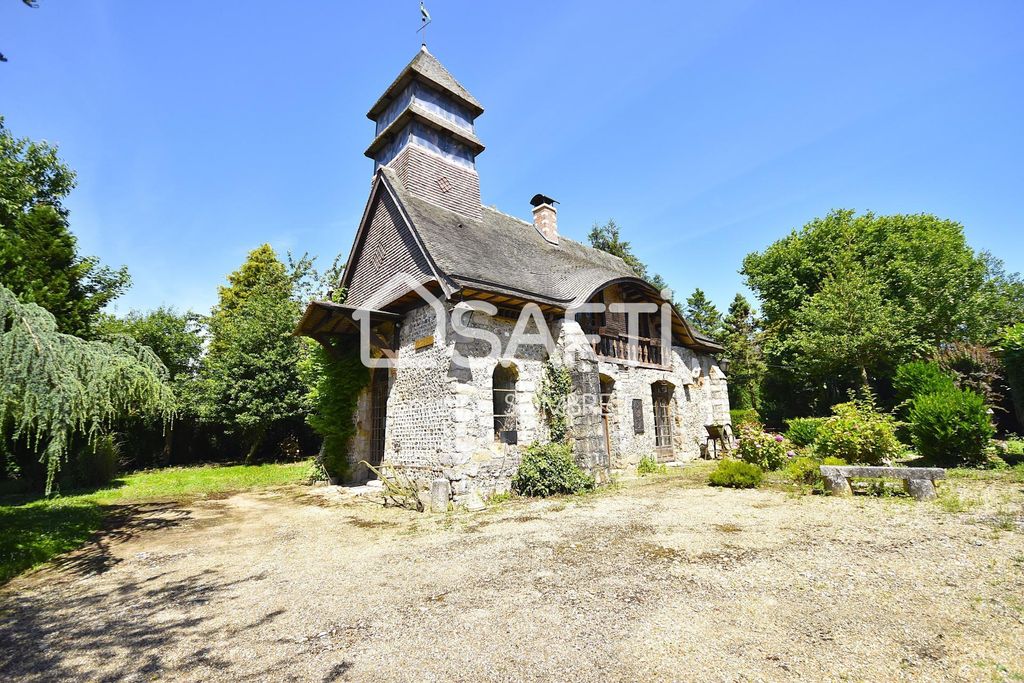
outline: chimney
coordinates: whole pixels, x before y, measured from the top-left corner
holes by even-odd
[[[533,207],[534,225],[538,232],[543,236],[545,240],[552,244],[559,244],[557,226],[557,211],[554,206],[557,202],[550,198],[541,194],[537,194],[529,201]]]

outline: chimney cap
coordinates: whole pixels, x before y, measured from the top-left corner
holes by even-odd
[[[530,204],[535,207],[539,206],[543,204],[553,205],[559,202],[553,199],[542,194],[537,194],[530,200]]]

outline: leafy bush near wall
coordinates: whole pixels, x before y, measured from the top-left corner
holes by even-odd
[[[315,376],[315,388],[311,396],[315,409],[307,419],[308,424],[323,437],[321,455],[323,468],[335,481],[344,481],[349,474],[348,445],[355,432],[354,416],[360,392],[369,383],[369,370],[361,363],[358,346],[344,350],[335,348],[330,353],[318,344],[312,354]]]
[[[595,485],[594,478],[582,470],[576,463],[570,446],[566,444],[554,443],[543,444],[533,443],[526,448],[519,467],[512,481],[512,489],[521,495],[541,497],[559,494],[574,494],[593,489]]]
[[[754,423],[745,423],[738,428],[738,442],[736,450],[737,457],[744,462],[755,465],[764,470],[776,470],[782,467],[787,459],[788,444],[781,435],[774,435],[763,431],[761,425]]]
[[[667,473],[667,465],[663,463],[659,463],[655,457],[648,455],[644,455],[638,463],[637,470],[638,475],[643,476],[650,474],[662,474]]]
[[[723,459],[709,475],[709,484],[713,486],[736,488],[755,488],[761,483],[763,476],[763,470],[756,465],[733,459]]]
[[[984,464],[987,460],[986,450],[995,432],[985,399],[973,391],[953,388],[916,397],[913,401],[910,413],[910,427],[914,445],[919,453],[936,464],[946,466],[964,465],[975,466]]]
[[[819,427],[824,422],[825,418],[793,418],[787,421],[787,428],[785,435],[795,446],[800,447],[810,446],[815,441]]]
[[[820,455],[840,458],[848,462],[880,465],[902,454],[903,448],[896,436],[896,421],[891,415],[878,411],[872,398],[852,400],[833,407],[833,416],[827,419],[819,426],[814,446]]]

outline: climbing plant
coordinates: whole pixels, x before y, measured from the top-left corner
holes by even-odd
[[[167,422],[173,417],[175,403],[166,368],[151,350],[128,337],[113,337],[106,341],[89,341],[59,332],[53,315],[37,305],[20,303],[13,292],[0,285],[0,439],[24,439],[34,451],[38,451],[46,472],[46,491],[48,495],[74,436],[82,436],[92,445],[118,417],[131,412],[157,415]]]
[[[358,345],[339,346],[328,340],[330,350],[317,344],[310,357],[311,367],[307,370],[313,379],[313,388],[310,397],[313,409],[306,422],[323,437],[321,456],[322,464],[329,476],[336,480],[345,480],[349,471],[348,446],[356,428],[353,419],[361,390],[369,383],[369,370],[362,364]]]
[[[551,442],[562,443],[566,442],[569,436],[569,399],[573,390],[573,386],[571,374],[568,369],[563,366],[554,364],[550,359],[545,363],[544,370],[536,397],[536,404],[544,416],[548,425]]]

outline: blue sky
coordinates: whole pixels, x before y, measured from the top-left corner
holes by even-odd
[[[560,200],[560,232],[583,241],[593,222],[615,218],[640,257],[684,295],[701,286],[723,309],[742,286],[741,258],[836,206],[886,213],[931,212],[963,223],[972,246],[999,254],[1013,272],[1024,268],[1024,2],[819,2],[497,2],[430,0],[429,48],[486,107],[476,131],[488,148],[478,160],[484,202],[528,219],[528,199],[539,191]],[[256,245],[320,255],[322,263],[349,248],[369,187],[373,163],[362,155],[374,132],[364,113],[419,48],[418,2],[234,1],[119,2],[114,0],[41,1],[36,11],[9,0],[0,5],[0,48],[11,61],[0,65],[0,111],[15,134],[55,142],[80,179],[68,205],[83,249],[111,265],[128,264],[135,283],[116,310],[169,304],[204,312],[216,301],[216,288]]]

